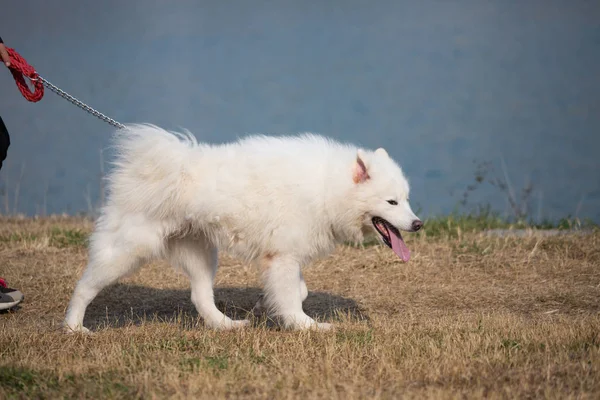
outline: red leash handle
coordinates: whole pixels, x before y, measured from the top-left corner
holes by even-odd
[[[12,48],[6,48],[10,58],[11,63],[9,68],[21,93],[28,101],[37,102],[42,99],[44,92],[44,86],[76,106],[117,128],[122,129],[126,126],[96,110],[67,93],[40,76],[31,65]],[[25,77],[28,78],[33,86],[33,93],[25,81]]]
[[[44,86],[38,74],[32,66],[27,63],[27,62],[18,52],[11,48],[7,47],[7,50],[11,60],[9,68],[21,93],[28,101],[37,102],[42,99],[44,92]],[[33,92],[31,91],[24,78],[27,77],[31,82],[33,86]]]

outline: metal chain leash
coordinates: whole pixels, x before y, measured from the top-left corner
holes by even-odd
[[[12,48],[7,48],[11,61],[10,69],[13,76],[19,89],[25,98],[30,101],[37,102],[43,97],[44,91],[44,86],[76,106],[117,128],[122,129],[126,126],[105,115],[94,109],[56,86],[38,74],[32,66]],[[24,77],[28,78],[34,86],[34,91],[31,92],[24,79]]]
[[[124,125],[105,115],[84,103],[79,100],[56,86],[41,76],[39,74],[37,80],[40,80],[44,86],[73,104],[102,120],[113,126],[122,129],[126,127]],[[36,79],[31,79],[34,81]]]

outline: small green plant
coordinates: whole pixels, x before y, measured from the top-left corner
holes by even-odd
[[[470,193],[478,187],[486,182],[503,192],[510,206],[513,218],[517,221],[527,220],[530,216],[529,210],[534,187],[532,182],[528,180],[524,187],[517,193],[510,181],[504,160],[501,157],[502,177],[497,174],[493,163],[489,161],[481,161],[475,160],[473,161],[476,165],[474,176],[475,182],[467,186],[459,203],[464,207],[467,206]]]
[[[521,349],[521,345],[518,341],[511,339],[503,339],[501,343],[501,348],[508,350],[517,350]]]

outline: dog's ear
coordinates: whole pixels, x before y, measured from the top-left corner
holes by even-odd
[[[375,154],[380,156],[389,157],[388,153],[387,152],[384,148],[378,148],[375,152]]]
[[[367,165],[365,164],[366,156],[363,150],[358,149],[357,154],[356,161],[354,165],[353,176],[353,180],[356,184],[364,182],[370,179],[367,168]]]

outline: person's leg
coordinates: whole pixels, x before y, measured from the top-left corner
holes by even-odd
[[[5,160],[7,156],[7,152],[10,145],[10,139],[8,131],[1,117],[0,118],[0,169],[2,168],[2,164],[4,160]]]
[[[0,310],[10,309],[22,301],[24,296],[20,291],[7,287],[6,282],[0,276]],[[2,167],[2,162],[6,159],[8,147],[10,146],[10,139],[8,131],[1,117],[0,118],[0,170]]]

